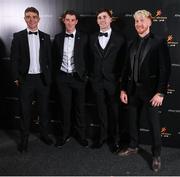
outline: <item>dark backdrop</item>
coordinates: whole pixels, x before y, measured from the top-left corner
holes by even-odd
[[[30,6],[34,6],[39,10],[41,19],[39,27],[41,30],[50,34],[52,41],[55,34],[60,32],[62,29],[59,18],[66,9],[74,9],[80,14],[80,18],[78,26],[81,30],[91,33],[97,29],[95,18],[95,13],[98,9],[103,7],[112,9],[115,20],[112,27],[124,33],[128,40],[135,36],[133,16],[132,16],[135,11],[139,9],[146,9],[152,12],[154,19],[152,31],[166,38],[170,51],[172,62],[172,73],[169,84],[168,90],[168,94],[165,100],[164,105],[159,113],[161,114],[161,122],[162,128],[161,132],[164,145],[175,146],[179,146],[178,142],[180,134],[180,83],[179,79],[180,73],[180,50],[179,46],[180,36],[179,30],[180,24],[180,0],[157,0],[155,1],[151,0],[147,1],[141,0],[92,0],[28,0],[0,0],[0,22],[1,20],[0,29],[0,89],[1,87],[0,96],[0,128],[17,128],[20,116],[19,111],[18,91],[12,82],[9,57],[11,44],[13,33],[23,29],[26,27],[23,17],[24,17],[24,9]],[[96,120],[96,106],[95,106],[91,90],[90,83],[87,86],[87,97],[86,101],[87,115],[87,119],[89,127],[98,126],[98,122]],[[51,100],[50,98],[51,122],[58,122],[58,108],[54,98],[56,97],[55,87],[52,87]],[[145,120],[145,116],[142,116],[141,127],[141,133],[144,138],[143,141],[148,140],[149,141],[149,130]],[[127,117],[121,117],[121,121],[125,120]],[[35,120],[37,121],[37,117],[35,116]]]

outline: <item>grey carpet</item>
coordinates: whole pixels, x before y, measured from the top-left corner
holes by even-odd
[[[18,176],[22,175],[25,176],[41,176],[39,175],[48,176],[56,176],[54,175],[63,176],[130,176],[132,175],[137,176],[146,175],[150,176],[155,175],[161,176],[160,175],[166,176],[173,175],[180,175],[180,149],[176,148],[172,148],[162,147],[162,169],[159,173],[154,173],[151,169],[151,165],[150,146],[146,145],[141,146],[142,148],[139,154],[124,158],[123,158],[111,153],[106,143],[101,149],[94,150],[90,148],[84,148],[79,145],[75,139],[71,139],[62,149],[58,149],[52,145],[53,146],[48,146],[43,143],[36,135],[32,134],[30,135],[29,144],[29,152],[26,154],[20,154],[17,150],[17,145],[19,136],[17,131],[8,131],[0,130],[0,175],[3,176],[17,175]]]

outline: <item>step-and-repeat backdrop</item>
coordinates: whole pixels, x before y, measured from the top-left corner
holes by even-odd
[[[91,33],[98,29],[96,23],[95,14],[98,9],[103,7],[111,9],[114,17],[112,26],[117,30],[121,31],[126,37],[129,40],[134,37],[135,33],[134,26],[133,13],[139,9],[147,9],[153,14],[153,20],[152,31],[167,39],[166,40],[170,51],[172,66],[172,72],[168,88],[168,92],[164,104],[159,113],[161,116],[161,134],[164,145],[173,146],[180,146],[180,83],[179,79],[180,75],[180,31],[179,33],[180,25],[180,0],[159,0],[155,1],[151,0],[150,1],[138,0],[130,1],[132,0],[114,0],[110,1],[106,0],[72,0],[21,0],[15,1],[13,0],[0,0],[0,68],[0,128],[17,128],[19,123],[20,113],[18,94],[18,90],[15,86],[12,79],[9,54],[10,56],[10,49],[13,33],[26,28],[26,25],[24,21],[24,11],[27,7],[34,6],[39,10],[41,19],[39,26],[40,29],[50,34],[52,41],[55,34],[60,32],[62,28],[60,21],[60,17],[66,9],[71,9],[75,10],[80,14],[80,18],[78,28],[88,33]],[[87,91],[86,107],[87,111],[87,120],[89,127],[98,127],[98,123],[96,120],[96,106],[92,96],[91,85],[87,84]],[[56,95],[54,85],[52,87],[50,103],[51,121],[53,123],[58,123],[59,119],[58,106],[55,99]],[[149,129],[146,121],[146,117],[142,115],[141,124],[141,130],[140,128],[144,143],[149,142]],[[35,109],[34,110],[34,121],[37,122],[38,120]],[[121,116],[121,120],[126,119],[125,113]],[[36,107],[35,106],[35,102],[31,103]],[[123,126],[127,126],[125,122]]]

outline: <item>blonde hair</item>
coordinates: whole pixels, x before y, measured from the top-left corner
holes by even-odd
[[[146,10],[139,10],[135,12],[133,16],[135,19],[137,15],[138,16],[141,15],[148,18],[152,20],[152,16],[150,12]]]

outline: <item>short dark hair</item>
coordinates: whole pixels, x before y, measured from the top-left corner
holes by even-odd
[[[25,9],[24,14],[25,14],[29,12],[33,12],[37,14],[39,17],[39,11],[34,7],[29,7]]]
[[[99,9],[96,13],[96,18],[100,13],[105,12],[112,18],[112,11],[108,9],[104,8],[103,9]]]
[[[76,14],[78,13],[73,10],[68,10],[66,11],[65,11],[62,17],[63,19],[67,16],[65,15],[74,15],[76,18],[77,20],[79,16],[80,15]]]

